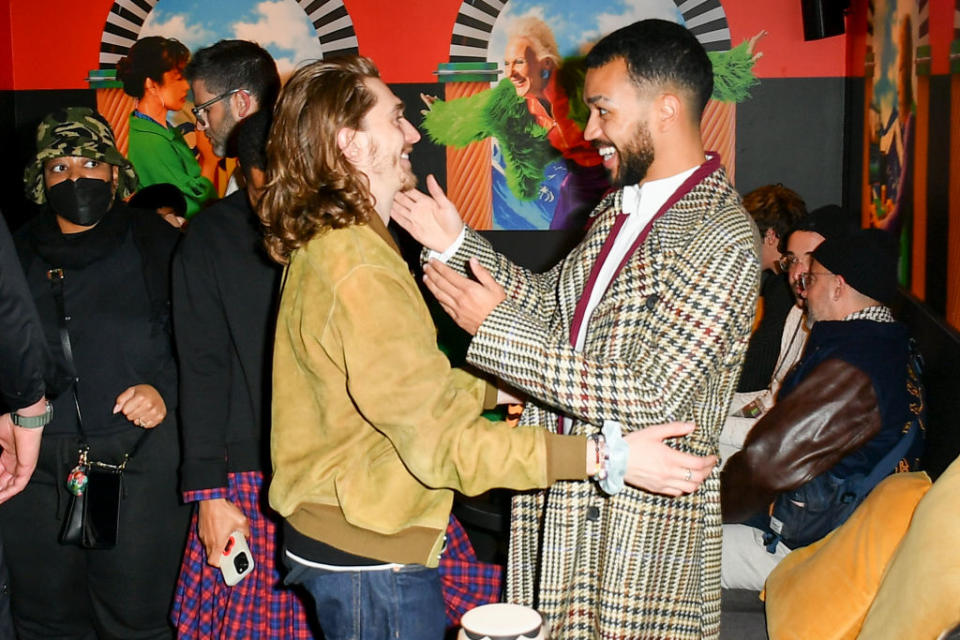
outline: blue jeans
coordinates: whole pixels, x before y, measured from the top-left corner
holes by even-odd
[[[445,610],[438,571],[419,565],[407,565],[401,568],[367,571],[330,571],[301,565],[286,558],[286,564],[291,567],[284,582],[301,584],[314,599],[318,621],[326,640],[442,640],[445,632]]]

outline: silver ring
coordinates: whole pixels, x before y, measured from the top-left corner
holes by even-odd
[[[685,479],[688,482],[692,480],[693,474],[691,469],[690,468],[686,468],[686,472]]]

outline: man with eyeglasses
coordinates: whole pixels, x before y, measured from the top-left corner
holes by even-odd
[[[255,43],[242,40],[222,40],[211,46],[198,50],[185,69],[184,74],[191,86],[196,106],[192,110],[197,120],[197,128],[206,134],[216,155],[222,158],[228,156],[230,137],[237,123],[263,108],[271,109],[280,88],[280,82],[275,62],[267,51]]]
[[[790,550],[816,541],[844,522],[872,488],[890,472],[916,470],[923,445],[924,399],[918,364],[906,327],[895,321],[889,308],[897,287],[897,245],[887,231],[868,229],[829,237],[806,254],[802,270],[797,259],[792,266],[805,303],[810,334],[804,354],[783,382],[776,404],[751,430],[741,451],[731,457],[721,475],[723,530],[722,585],[728,588],[761,589],[769,573]]]
[[[756,223],[761,237],[760,261],[762,272],[756,325],[751,335],[739,381],[719,438],[719,450],[722,462],[741,448],[745,437],[756,421],[772,406],[783,378],[800,355],[806,340],[806,331],[803,327],[803,311],[796,304],[785,268],[780,270],[781,248],[787,235],[807,214],[805,202],[797,193],[781,184],[773,184],[757,188],[743,196],[743,205]]]
[[[778,262],[781,271],[786,273],[799,307],[804,307],[803,290],[800,276],[809,269],[811,253],[826,239],[843,236],[855,230],[849,213],[835,204],[820,207],[808,213],[797,222],[790,231],[781,241],[779,248],[781,255]]]

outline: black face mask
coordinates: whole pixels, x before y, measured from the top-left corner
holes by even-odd
[[[81,226],[91,226],[97,224],[104,216],[112,203],[113,194],[111,184],[105,180],[86,178],[80,178],[75,181],[71,180],[65,180],[47,189],[47,199],[52,209],[66,220]]]

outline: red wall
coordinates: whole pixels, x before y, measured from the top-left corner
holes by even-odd
[[[9,36],[11,30],[10,13],[10,0],[0,0],[0,90],[13,88],[13,83],[12,70],[13,66],[12,61],[12,48]]]
[[[99,45],[105,19],[114,0],[0,0],[0,34],[11,34],[9,40],[0,36],[0,89],[85,89],[86,72],[98,66]],[[754,69],[759,77],[832,77],[862,74],[867,0],[853,0],[847,35],[813,42],[803,42],[800,0],[723,0],[734,45],[764,29],[769,33],[757,47],[764,53]],[[388,3],[381,0],[343,0],[354,22],[361,52],[376,60],[386,80],[393,82],[432,82],[437,64],[447,59],[450,35],[461,0],[398,0]],[[937,51],[947,51],[952,33],[953,0],[931,0],[932,43]],[[947,73],[946,55],[936,55],[935,73]]]

